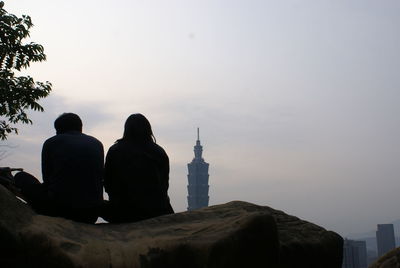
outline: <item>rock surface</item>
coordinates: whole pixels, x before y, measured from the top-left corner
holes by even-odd
[[[371,265],[369,268],[400,268],[400,247],[396,248],[384,255]]]
[[[123,224],[104,224],[92,225],[75,222],[61,218],[51,217],[36,214],[26,205],[0,185],[0,267],[108,267],[177,268],[181,267],[200,268],[268,267],[291,268],[295,267],[322,268],[341,268],[343,238],[334,233],[312,224],[268,207],[259,206],[244,202],[236,201],[195,211],[179,213],[155,218],[135,223]]]

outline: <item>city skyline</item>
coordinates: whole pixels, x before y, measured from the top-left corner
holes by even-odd
[[[96,137],[103,142],[106,151],[122,135],[123,123],[131,113],[141,112],[150,120],[158,143],[165,148],[170,158],[171,167],[169,196],[175,211],[186,211],[187,160],[191,158],[195,128],[200,126],[207,149],[207,160],[213,167],[210,205],[239,200],[270,206],[345,235],[374,229],[377,223],[390,223],[400,218],[397,206],[399,202],[400,148],[398,138],[400,134],[399,104],[400,34],[398,33],[400,2],[392,0],[380,2],[370,0],[334,1],[218,1],[125,1],[76,1],[23,0],[5,2],[5,10],[17,15],[31,15],[34,25],[31,32],[31,40],[44,46],[48,61],[32,65],[26,72],[39,81],[53,82],[51,96],[43,100],[44,113],[32,113],[33,126],[19,126],[20,133],[9,138],[8,156],[0,164],[24,168],[40,178],[40,152],[43,141],[54,134],[53,122],[61,112],[75,112],[82,117],[85,132]]]

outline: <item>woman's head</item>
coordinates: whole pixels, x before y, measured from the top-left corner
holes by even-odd
[[[135,114],[133,114],[128,117],[125,123],[124,129],[123,140],[127,140],[144,143],[145,142],[155,142],[155,140],[150,123],[147,119],[146,117],[139,113]]]

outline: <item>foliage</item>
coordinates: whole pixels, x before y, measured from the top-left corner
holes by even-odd
[[[5,140],[10,133],[18,133],[17,128],[11,124],[22,123],[29,124],[33,123],[28,117],[26,110],[43,111],[43,107],[37,103],[38,100],[47,96],[51,90],[51,83],[47,81],[45,83],[41,82],[35,82],[33,78],[29,76],[15,76],[15,72],[28,68],[31,62],[40,62],[46,60],[46,56],[42,45],[31,42],[24,44],[23,40],[29,36],[29,30],[33,25],[30,17],[25,15],[20,18],[10,13],[3,9],[4,4],[1,0],[0,5],[0,102],[0,116],[2,117],[0,121],[0,139]]]

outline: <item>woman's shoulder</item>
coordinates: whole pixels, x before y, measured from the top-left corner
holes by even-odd
[[[155,143],[152,143],[151,145],[153,149],[154,150],[160,153],[160,154],[164,154],[167,155],[165,150],[164,149],[164,148],[159,145]]]
[[[153,154],[158,155],[164,157],[168,157],[166,152],[163,147],[153,142],[144,144],[129,142],[130,141],[119,140],[110,147],[108,151],[109,153],[126,152],[130,154],[151,153],[149,154],[155,155]]]
[[[110,147],[107,154],[110,155],[120,154],[125,151],[127,151],[126,145],[122,141],[118,140],[112,145]]]
[[[118,150],[118,149],[120,146],[118,142],[119,141],[116,142],[112,145],[109,147],[108,152],[110,152]]]

